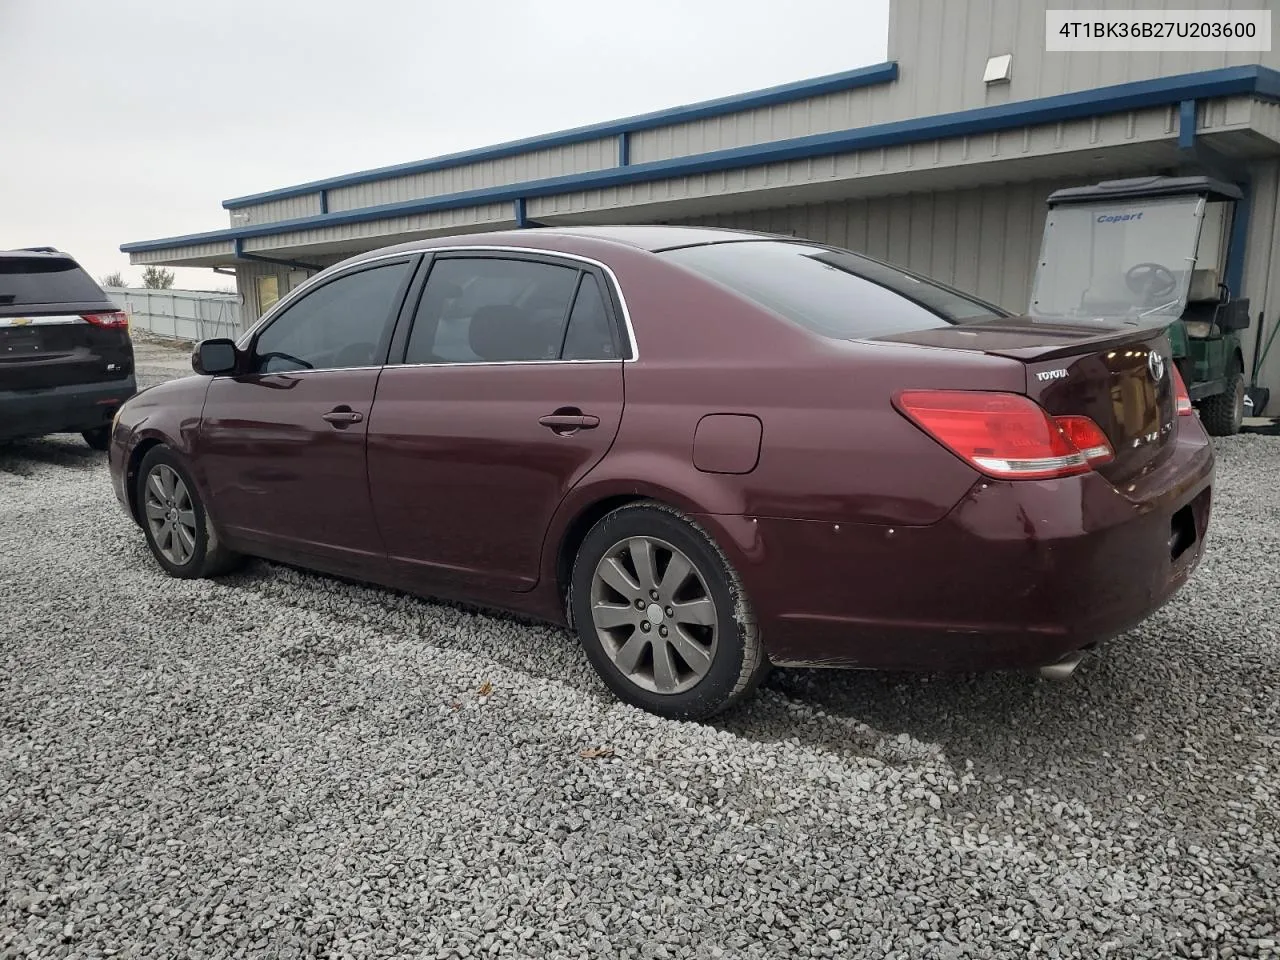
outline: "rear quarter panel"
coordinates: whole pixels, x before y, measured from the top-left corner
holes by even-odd
[[[835,341],[815,335],[683,269],[638,251],[611,262],[624,290],[639,349],[639,359],[624,365],[625,405],[619,433],[607,457],[564,499],[544,547],[544,575],[552,574],[565,531],[577,516],[605,498],[635,496],[659,499],[689,514],[790,518],[833,522],[914,525],[932,524],[947,513],[977,481],[978,474],[901,416],[890,403],[895,391],[919,386],[1024,391],[1026,377],[1019,361],[914,345]],[[743,474],[709,473],[694,467],[694,434],[703,416],[723,413],[752,415],[763,424],[760,457],[753,471]]]
[[[906,524],[934,522],[955,504],[976,478],[976,473],[899,415],[890,402],[895,391],[921,387],[1025,391],[1025,374],[1019,361],[916,345],[838,341],[813,334],[686,270],[648,253],[615,264],[636,332],[640,358],[625,365],[625,409],[620,430],[610,454],[586,482],[613,482],[627,476],[680,492],[699,502],[703,512]],[[754,471],[739,475],[702,473],[695,468],[692,454],[695,431],[701,417],[721,412],[756,416],[762,423],[761,453]]]

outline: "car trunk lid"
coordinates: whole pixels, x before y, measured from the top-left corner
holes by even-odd
[[[936,347],[980,352],[1022,361],[1026,371],[1026,394],[1053,416],[1086,415],[1104,431],[1113,449],[1115,458],[1097,471],[1118,485],[1158,465],[1168,454],[1176,432],[1176,397],[1169,340],[1162,325],[1139,327],[1123,323],[1095,322],[1089,325],[1052,323],[1021,317],[995,317],[953,326],[895,334],[877,339]]]

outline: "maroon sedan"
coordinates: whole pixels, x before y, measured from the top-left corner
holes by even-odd
[[[115,490],[163,567],[176,577],[215,576],[246,554],[570,624],[604,680],[621,698],[668,717],[702,718],[749,694],[770,664],[893,669],[1042,668],[1065,675],[1086,649],[1133,626],[1171,597],[1199,561],[1209,516],[1213,453],[1178,377],[1163,330],[1101,320],[1072,325],[1018,317],[922,277],[847,251],[788,238],[696,228],[636,226],[532,230],[420,241],[364,254],[324,271],[282,300],[239,340],[204,341],[192,361],[199,376],[151,387],[122,406],[109,454]]]

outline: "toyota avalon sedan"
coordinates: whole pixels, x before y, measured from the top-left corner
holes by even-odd
[[[1099,320],[1070,324],[1018,317],[923,277],[839,248],[782,237],[689,227],[635,226],[529,230],[424,240],[363,254],[323,271],[278,303],[238,340],[205,340],[192,357],[198,375],[147,389],[120,408],[109,445],[113,487],[162,567],[175,577],[213,577],[252,555],[431,596],[513,611],[570,626],[604,681],[620,698],[667,717],[703,718],[749,695],[770,664],[928,670],[1028,668],[1065,676],[1086,650],[1142,621],[1183,585],[1201,556],[1210,512],[1213,452],[1179,379],[1163,329]]]

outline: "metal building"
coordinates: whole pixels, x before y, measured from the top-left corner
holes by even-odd
[[[1260,312],[1268,335],[1280,319],[1280,259],[1275,234],[1280,212],[1280,49],[1265,53],[1046,53],[1044,0],[891,0],[888,62],[818,78],[471,151],[315,181],[224,201],[231,222],[224,230],[123,244],[133,263],[235,268],[246,324],[313,272],[357,252],[417,237],[528,226],[615,222],[686,222],[760,229],[834,242],[929,274],[1012,309],[1025,311],[1049,194],[1058,187],[1156,173],[1208,173],[1234,180],[1248,190],[1227,274],[1252,302],[1255,324],[1246,337],[1245,370],[1251,369]],[[1258,381],[1280,392],[1279,348],[1268,355]],[[989,57],[1012,55],[1007,82],[984,81]],[[1199,9],[1265,8],[1266,0],[1198,0]],[[1113,10],[1151,7],[1150,0],[1108,3]],[[1097,7],[1087,0],[1055,1],[1054,6]]]

